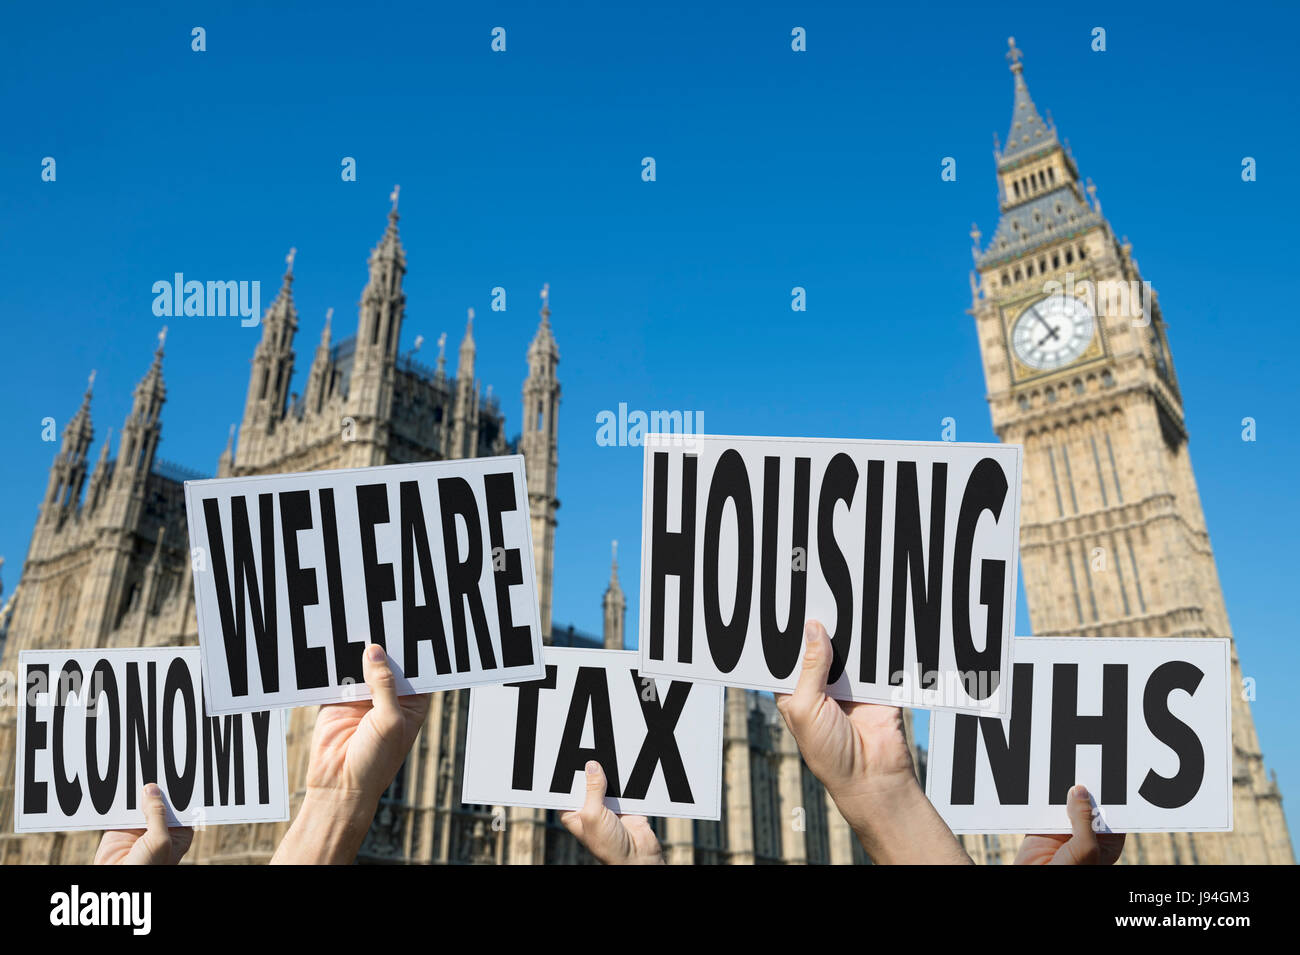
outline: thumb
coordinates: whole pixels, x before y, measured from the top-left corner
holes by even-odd
[[[142,807],[146,821],[146,831],[137,841],[135,848],[140,850],[137,856],[129,860],[139,864],[160,865],[169,863],[171,854],[171,840],[167,819],[165,798],[160,787],[153,782],[143,786],[142,799]]]
[[[1067,796],[1067,814],[1071,824],[1072,836],[1050,861],[1057,864],[1094,865],[1098,863],[1100,856],[1100,849],[1097,835],[1092,826],[1093,814],[1091,802],[1088,791],[1083,785],[1079,784],[1071,788]]]
[[[827,679],[832,659],[830,640],[823,625],[818,621],[810,620],[805,625],[806,648],[795,691],[783,701],[796,722],[801,722],[814,714],[825,693]]]
[[[365,682],[372,695],[374,714],[383,728],[387,729],[401,723],[401,716],[396,685],[396,680],[384,648],[376,643],[367,646],[363,655],[363,674]]]
[[[604,799],[607,789],[607,779],[603,769],[597,761],[592,760],[587,762],[585,767],[586,779],[584,803],[582,813],[586,817],[594,818],[602,814],[604,807]]]

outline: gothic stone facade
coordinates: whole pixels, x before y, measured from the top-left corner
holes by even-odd
[[[395,207],[371,258],[355,336],[334,344],[328,317],[301,395],[291,394],[298,318],[292,295],[292,257],[278,296],[266,312],[254,356],[237,448],[232,440],[219,460],[218,476],[280,473],[513,453],[525,455],[542,620],[550,622],[557,495],[558,353],[544,290],[540,324],[527,353],[521,437],[508,442],[499,402],[481,393],[474,371],[476,349],[471,312],[454,377],[447,375],[441,353],[433,369],[397,353],[405,302],[402,286],[406,264]],[[21,582],[4,611],[3,667],[16,673],[19,650],[53,647],[195,645],[197,634],[182,489],[188,474],[158,458],[164,397],[162,336],[152,364],[138,386],[113,458],[109,435],[91,469],[91,390],[66,427],[39,512]],[[769,698],[734,690],[727,693],[725,815],[721,824],[662,819],[656,822],[671,862],[865,862],[850,829],[805,766]],[[550,812],[461,805],[460,795],[469,691],[439,693],[409,758],[382,802],[360,860],[375,863],[518,863],[591,861]],[[6,862],[89,862],[98,840],[97,832],[13,836],[15,710],[0,712],[0,859]],[[196,835],[189,862],[264,863],[288,824],[212,826]],[[288,752],[292,806],[300,802],[315,708],[291,711]],[[598,642],[557,630],[556,641],[623,647],[625,608],[615,562],[603,603],[604,635]]]
[[[972,309],[983,357],[994,429],[1001,440],[1024,445],[1025,463],[1021,535],[1021,563],[1034,634],[1038,635],[1233,637],[1190,461],[1181,395],[1157,298],[1133,301],[1143,281],[1129,244],[1116,237],[1090,184],[1081,188],[1077,164],[1030,99],[1018,50],[1010,40],[1014,93],[1012,125],[1005,147],[996,153],[1001,220],[986,249],[973,229]],[[1144,834],[1128,837],[1123,861],[1135,863],[1290,863],[1294,861],[1277,782],[1266,773],[1249,703],[1241,693],[1233,693],[1232,721],[1234,752],[1234,831],[1229,834]],[[1020,837],[967,836],[967,847],[977,861],[1012,861]],[[1049,294],[1081,297],[1092,317],[1072,304],[1053,312]],[[1234,643],[1232,655],[1233,687],[1243,686]]]

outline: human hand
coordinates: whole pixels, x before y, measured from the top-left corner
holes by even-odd
[[[821,781],[875,862],[970,863],[970,858],[922,792],[906,741],[901,708],[886,705],[833,700],[825,692],[832,657],[832,646],[823,625],[810,619],[805,626],[806,650],[797,685],[792,694],[776,694],[777,705],[809,768]]]
[[[641,864],[665,864],[660,844],[644,815],[622,815],[614,813],[604,803],[607,781],[604,771],[597,761],[589,761],[586,765],[586,794],[582,810],[561,813],[561,822],[591,853],[598,861],[608,865]]]
[[[190,847],[193,839],[193,829],[188,827],[167,827],[165,798],[160,787],[153,782],[143,786],[141,803],[146,822],[145,829],[111,830],[105,831],[94,858],[95,865],[177,865]]]
[[[395,676],[383,647],[371,644],[363,655],[363,676],[373,699],[320,706],[313,734],[302,807],[271,862],[306,863],[351,862],[360,847],[378,805],[379,798],[396,775],[427,715],[431,698],[429,694],[397,696]]]
[[[1093,814],[1088,791],[1082,784],[1072,787],[1067,796],[1067,813],[1072,829],[1071,834],[1051,834],[1027,835],[1015,860],[1015,864],[1111,865],[1119,859],[1125,843],[1125,833],[1096,832],[1092,826]]]

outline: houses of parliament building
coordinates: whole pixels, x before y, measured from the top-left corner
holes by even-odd
[[[1142,282],[1129,245],[1116,238],[1091,187],[1083,189],[1075,160],[1031,101],[1015,43],[1011,45],[1014,112],[1007,142],[996,152],[1000,222],[986,247],[973,229],[972,313],[978,333],[995,433],[1026,448],[1020,559],[1034,632],[1039,635],[1232,637],[1188,454],[1180,391],[1157,303],[1142,324],[1078,297],[1044,318],[1045,282]],[[623,647],[626,603],[614,561],[603,601],[603,634],[597,639],[551,623],[557,499],[558,352],[546,290],[522,388],[521,435],[509,440],[500,403],[478,387],[472,313],[451,376],[440,353],[434,368],[399,354],[406,265],[395,198],[385,232],[371,254],[355,335],[335,342],[328,318],[313,354],[302,395],[291,393],[299,319],[292,296],[292,256],[280,291],[262,319],[239,432],[219,457],[217,476],[243,476],[518,453],[525,457],[540,606],[547,643]],[[0,614],[4,670],[15,674],[20,650],[54,647],[125,647],[198,644],[182,487],[190,475],[158,457],[165,394],[162,337],[115,442],[105,438],[92,465],[91,389],[64,429],[18,587]],[[848,825],[807,768],[768,695],[727,689],[722,821],[656,820],[669,863],[867,863]],[[380,806],[359,858],[362,863],[542,863],[591,861],[550,811],[463,805],[460,800],[469,690],[438,693],[412,751]],[[1122,861],[1137,863],[1290,863],[1294,861],[1277,783],[1266,773],[1248,702],[1233,694],[1235,832],[1130,835]],[[16,707],[0,710],[0,861],[7,863],[88,862],[99,833],[13,834]],[[258,863],[269,860],[288,823],[212,826],[197,832],[187,862]],[[291,809],[300,801],[315,709],[297,708],[287,726]],[[993,835],[961,837],[976,862],[1011,862],[1020,838]],[[1234,643],[1232,672],[1241,685]]]

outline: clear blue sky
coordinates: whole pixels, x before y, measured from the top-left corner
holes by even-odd
[[[540,284],[550,282],[563,381],[555,618],[598,633],[611,536],[622,540],[630,635],[635,635],[641,451],[596,445],[596,413],[617,408],[702,410],[709,432],[938,439],[943,417],[956,418],[959,440],[992,440],[969,305],[970,222],[991,234],[997,218],[991,135],[1006,136],[1013,100],[1005,37],[1015,34],[1035,101],[1053,117],[1160,296],[1185,397],[1193,460],[1245,673],[1258,679],[1257,727],[1293,813],[1300,801],[1300,737],[1295,728],[1297,486],[1295,257],[1296,9],[1266,1],[1228,16],[1220,5],[1002,4],[999,14],[967,5],[656,3],[609,10],[595,4],[312,4],[243,12],[230,4],[136,6],[128,13],[93,4],[13,7],[0,37],[0,104],[6,121],[0,159],[0,448],[0,546],[7,589],[15,585],[56,447],[40,441],[41,418],[67,422],[94,367],[96,436],[120,427],[155,342],[151,284],[178,271],[197,279],[261,279],[268,304],[290,246],[298,247],[299,387],[328,306],[340,335],[352,332],[368,252],[381,234],[392,184],[402,183],[402,232],[409,263],[404,347],[447,331],[453,356],[468,306],[477,308],[480,377],[504,397],[513,434]],[[170,320],[162,456],[210,474],[242,407],[256,331],[227,318]],[[808,312],[795,316],[788,303],[793,285],[808,288]],[[790,52],[791,27],[808,29],[808,52]],[[357,158],[358,182],[340,181],[341,157]],[[1241,182],[1241,157],[1257,158],[1258,182]],[[207,29],[207,53],[190,51],[191,27]],[[508,289],[508,311],[489,310],[492,287]],[[507,28],[507,53],[489,51],[494,26]],[[57,183],[40,181],[42,157],[57,159]],[[957,182],[940,181],[942,157],[957,158]],[[1240,440],[1242,417],[1258,420],[1258,442]],[[642,182],[640,160],[656,157],[658,182]],[[1092,27],[1107,29],[1107,52],[1090,51]]]

